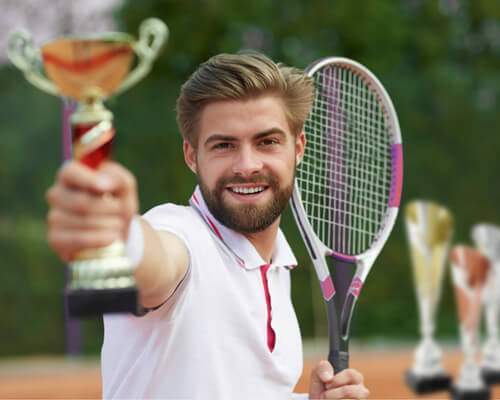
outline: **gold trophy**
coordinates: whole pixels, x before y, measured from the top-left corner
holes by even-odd
[[[461,343],[464,359],[460,372],[451,389],[452,398],[456,400],[486,400],[490,399],[490,388],[484,384],[476,357],[478,349],[478,330],[481,317],[481,312],[483,292],[487,282],[490,266],[488,260],[478,251],[468,246],[460,245],[453,248],[450,253],[451,269],[460,325],[460,333]]]
[[[435,315],[440,298],[443,278],[449,246],[453,233],[453,220],[451,214],[444,206],[428,201],[413,201],[406,206],[405,213],[405,218],[409,245],[413,267],[414,279],[420,319],[421,340],[415,352],[413,367],[406,372],[406,382],[413,391],[420,394],[449,389],[451,378],[442,367],[442,352],[433,337],[435,329]]]
[[[112,123],[113,114],[103,106],[103,101],[128,89],[147,75],[158,53],[168,36],[168,30],[165,24],[157,19],[147,19],[140,25],[138,41],[126,33],[111,32],[77,36],[61,37],[36,48],[29,34],[23,31],[14,32],[10,35],[8,43],[8,55],[13,64],[23,72],[26,79],[36,87],[52,95],[70,97],[79,103],[71,119],[72,131],[73,157],[91,168],[96,168],[110,156],[111,146],[115,133]],[[106,247],[81,251],[70,264],[71,278],[66,289],[70,314],[75,317],[105,313],[126,312],[138,312],[138,295],[132,266],[125,254],[125,247],[123,241],[117,241]]]
[[[498,320],[500,300],[500,227],[492,224],[483,223],[474,225],[471,234],[472,238],[477,248],[490,262],[490,269],[489,274],[484,292],[483,299],[485,309],[486,335],[485,342],[482,348],[482,354],[481,371],[484,381],[488,384],[495,384],[500,383],[500,346]]]

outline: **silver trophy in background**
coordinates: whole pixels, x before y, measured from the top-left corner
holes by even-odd
[[[408,239],[413,267],[415,288],[420,318],[421,340],[415,352],[413,367],[406,372],[406,382],[414,392],[421,394],[448,389],[451,381],[450,377],[442,367],[442,352],[433,337],[435,329],[435,316],[441,293],[442,284],[450,242],[453,234],[453,219],[451,213],[444,207],[431,201],[413,201],[406,206],[405,217]]]
[[[490,269],[488,279],[484,290],[483,297],[486,325],[486,336],[484,344],[482,348],[482,356],[481,371],[484,381],[489,384],[500,383],[500,345],[498,324],[499,322],[498,318],[500,298],[500,227],[495,225],[482,223],[476,225],[472,228],[471,235],[476,247],[490,262]]]
[[[478,331],[481,315],[483,291],[487,283],[490,266],[488,259],[479,252],[471,247],[460,245],[453,248],[450,253],[451,270],[457,305],[461,343],[464,359],[458,376],[451,388],[452,398],[456,400],[486,400],[490,398],[490,390],[481,377],[481,371],[476,356],[478,349]]]

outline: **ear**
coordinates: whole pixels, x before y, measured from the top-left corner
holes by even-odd
[[[302,160],[304,154],[306,143],[306,138],[305,133],[306,132],[302,131],[297,135],[295,144],[296,162],[296,166],[298,166]]]
[[[188,140],[184,140],[183,145],[184,159],[187,165],[192,171],[193,173],[197,174],[197,164],[196,149],[190,144]]]

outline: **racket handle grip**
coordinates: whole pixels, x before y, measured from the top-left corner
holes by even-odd
[[[348,368],[349,366],[349,353],[346,351],[335,350],[331,350],[329,353],[328,359],[329,361],[332,365],[334,369],[334,373],[336,374]]]

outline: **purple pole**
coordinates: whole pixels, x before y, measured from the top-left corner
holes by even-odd
[[[64,314],[65,336],[65,351],[66,355],[79,355],[81,352],[81,344],[82,340],[80,319],[71,318],[69,314],[67,296],[64,294]],[[70,160],[72,157],[72,143],[71,116],[76,108],[76,102],[73,100],[63,96],[62,103],[63,107],[62,112],[62,158],[63,162]],[[66,265],[65,272],[65,284],[67,285],[70,279],[70,270]]]

